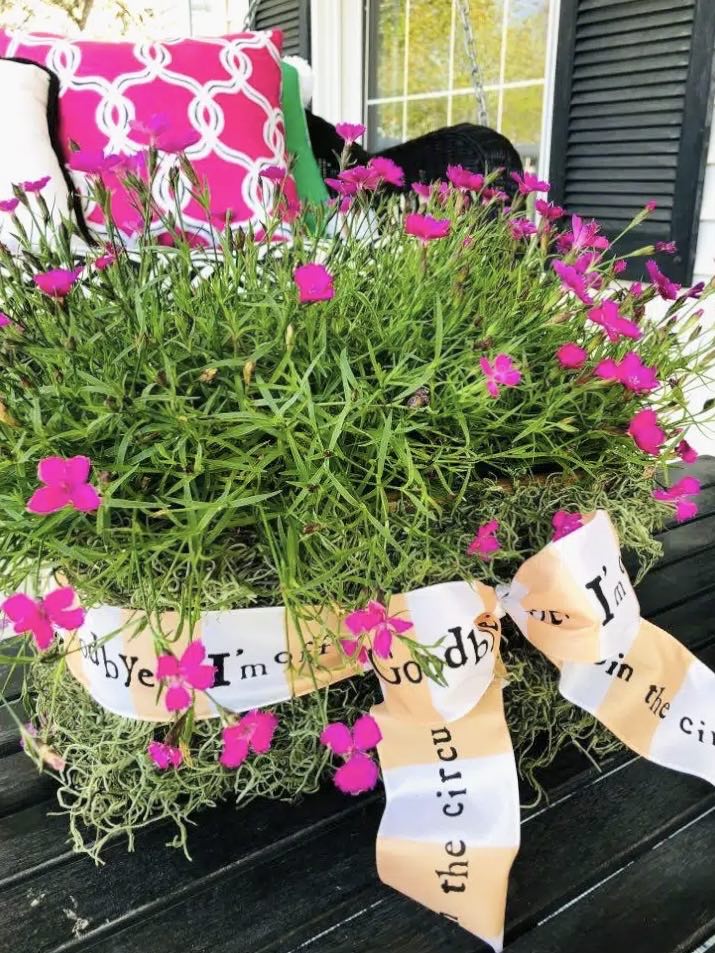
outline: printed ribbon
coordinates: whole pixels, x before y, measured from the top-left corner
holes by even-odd
[[[384,735],[379,750],[387,801],[377,838],[377,871],[384,882],[466,928],[498,951],[502,949],[508,874],[519,847],[520,833],[517,773],[502,703],[503,670],[499,658],[500,616],[507,612],[527,639],[560,669],[559,691],[565,698],[591,713],[636,753],[659,764],[715,782],[715,674],[665,631],[640,618],[639,604],[622,562],[616,533],[607,514],[601,510],[587,518],[583,527],[549,545],[521,565],[510,586],[495,589],[479,584],[450,583],[413,592],[390,602],[391,615],[399,604],[414,624],[414,638],[428,646],[449,625],[443,647],[447,687],[424,680],[404,645],[396,643],[389,664],[377,664],[385,701],[371,710]]]
[[[395,638],[389,660],[369,655],[383,689],[384,701],[371,710],[384,736],[378,747],[387,802],[377,839],[377,865],[381,880],[462,926],[498,950],[502,948],[508,875],[520,843],[517,773],[501,697],[506,673],[499,655],[500,617],[508,613],[526,638],[560,669],[559,690],[564,697],[594,715],[635,752],[656,763],[715,782],[715,675],[668,633],[641,619],[638,601],[622,562],[616,533],[606,512],[596,511],[576,531],[549,545],[521,565],[510,586],[494,589],[480,583],[452,582],[430,586],[391,598],[388,612],[412,621],[411,638],[443,657],[445,685],[429,680],[404,643]],[[283,606],[205,613],[191,632],[175,612],[162,614],[161,624],[176,654],[200,636],[217,671],[216,683],[207,696],[197,692],[196,717],[216,716],[216,703],[235,712],[270,705],[361,673],[334,645],[343,620],[333,611],[304,609],[297,620]],[[84,626],[69,638],[67,665],[100,704],[119,715],[155,721],[168,721],[153,673],[157,667],[154,639],[142,613],[106,606],[88,611]]]

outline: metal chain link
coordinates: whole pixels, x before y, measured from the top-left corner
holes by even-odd
[[[481,125],[488,125],[488,113],[482,76],[479,64],[470,13],[469,0],[455,0],[462,23],[465,49],[466,54],[471,66],[470,73],[471,79],[478,105],[478,120]]]

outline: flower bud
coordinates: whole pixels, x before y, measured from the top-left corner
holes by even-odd
[[[250,385],[254,371],[256,366],[255,362],[249,360],[244,364],[243,371],[243,378],[244,384],[246,388]]]

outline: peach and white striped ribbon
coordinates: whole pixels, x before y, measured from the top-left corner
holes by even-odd
[[[372,710],[384,734],[378,750],[388,799],[376,841],[378,870],[383,881],[467,929],[501,951],[508,875],[519,845],[519,809],[516,770],[501,700],[498,618],[508,612],[525,636],[559,668],[561,695],[596,716],[628,746],[653,762],[715,781],[715,675],[668,633],[641,619],[637,598],[622,562],[616,534],[607,514],[600,510],[586,518],[584,527],[551,544],[522,564],[509,587],[473,586],[474,626],[453,626],[450,608],[438,598],[428,612],[429,589],[403,596],[390,603],[405,609],[414,626],[414,639],[428,646],[447,633],[442,645],[448,689],[424,684],[400,645],[387,665],[377,664],[386,700]],[[465,601],[465,592],[456,588],[452,594]]]
[[[606,512],[596,511],[576,531],[546,547],[521,565],[510,586],[494,589],[480,583],[452,582],[430,586],[392,597],[388,610],[412,621],[409,637],[442,658],[444,685],[428,678],[403,641],[395,639],[389,660],[371,657],[385,700],[371,710],[384,736],[378,748],[388,800],[377,837],[377,862],[380,878],[386,883],[454,921],[501,950],[508,875],[520,843],[519,804],[515,762],[501,699],[506,673],[499,657],[500,619],[507,612],[527,639],[559,667],[561,695],[594,715],[633,750],[656,763],[715,782],[715,675],[672,636],[640,618],[638,601],[621,559],[617,535]],[[218,673],[215,686],[207,696],[197,693],[197,717],[212,717],[219,705],[237,712],[286,700],[362,672],[336,648],[335,634],[344,634],[341,616],[332,611],[304,609],[297,620],[283,606],[205,613],[191,633],[174,612],[162,615],[161,627],[178,655],[192,638],[201,638]],[[155,638],[142,613],[102,606],[88,612],[84,626],[70,637],[67,661],[70,670],[104,708],[127,717],[166,722],[167,714],[155,680]]]

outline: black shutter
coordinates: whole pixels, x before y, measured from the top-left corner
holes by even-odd
[[[281,29],[284,37],[283,52],[287,55],[299,55],[310,61],[310,0],[261,0],[255,12],[253,28],[259,30],[265,30],[273,28]]]
[[[615,238],[647,200],[656,200],[658,209],[617,244],[625,252],[659,241],[676,241],[679,250],[675,258],[656,256],[668,275],[684,284],[691,281],[711,110],[711,76],[715,35],[715,0],[562,0],[557,59],[551,161],[552,198],[566,209],[600,221],[608,238]],[[644,259],[635,259],[626,276],[642,278]]]

